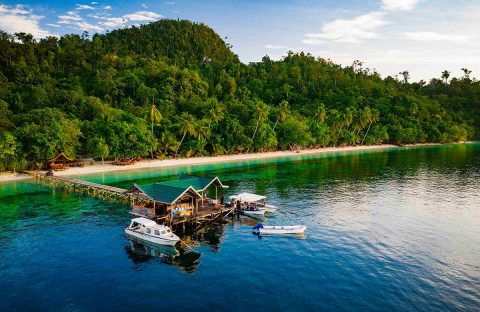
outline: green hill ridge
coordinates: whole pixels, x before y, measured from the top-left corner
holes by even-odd
[[[462,77],[450,79],[448,71],[428,82],[410,83],[406,72],[403,81],[390,77],[383,78],[375,71],[364,67],[358,60],[351,66],[343,67],[327,60],[302,53],[290,53],[280,61],[274,61],[265,56],[260,63],[242,64],[228,44],[206,25],[183,20],[162,20],[146,25],[117,30],[104,34],[66,35],[60,38],[51,37],[38,40],[26,33],[8,34],[0,31],[0,170],[41,167],[61,149],[72,158],[87,155],[100,159],[145,156],[161,157],[214,155],[231,153],[239,149],[247,151],[265,151],[290,148],[390,143],[397,144],[435,142],[446,143],[478,138],[480,121],[480,83],[470,77],[471,72],[466,68]]]

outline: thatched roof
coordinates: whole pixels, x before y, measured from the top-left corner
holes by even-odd
[[[73,160],[67,157],[64,153],[65,152],[62,152],[57,155],[57,156],[50,160],[48,161],[51,163],[56,163],[60,162],[63,163],[68,162],[72,162]]]

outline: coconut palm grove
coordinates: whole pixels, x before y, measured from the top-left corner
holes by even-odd
[[[103,34],[66,35],[62,37],[49,37],[37,40],[30,34],[0,32],[0,170],[39,168],[61,150],[70,158],[89,157],[114,160],[126,157],[148,157],[165,158],[228,154],[239,151],[250,152],[333,146],[388,143],[399,144],[436,142],[443,143],[478,139],[480,135],[480,82],[473,78],[470,69],[463,68],[463,77],[452,77],[445,71],[429,81],[410,82],[407,70],[394,77],[383,77],[373,69],[365,68],[360,60],[346,67],[308,54],[291,52],[281,60],[275,61],[266,56],[260,62],[243,64],[231,50],[231,46],[206,25],[183,20],[165,20],[141,26],[116,30]]]

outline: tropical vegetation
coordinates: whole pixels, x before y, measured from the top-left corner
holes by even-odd
[[[60,150],[73,158],[89,156],[100,160],[138,157],[183,157],[226,154],[240,150],[249,152],[330,146],[391,143],[396,144],[462,141],[479,137],[480,113],[480,82],[471,78],[471,70],[463,69],[463,77],[450,77],[448,70],[429,82],[410,82],[407,70],[394,77],[383,78],[374,70],[367,68],[358,60],[346,68],[327,60],[303,53],[290,53],[281,60],[275,61],[266,56],[259,62],[248,64],[241,63],[228,44],[206,25],[183,20],[162,20],[148,25],[117,30],[104,34],[74,34],[37,40],[30,34],[0,32],[0,170],[41,167]]]

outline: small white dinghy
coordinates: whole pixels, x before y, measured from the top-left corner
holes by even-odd
[[[252,228],[254,233],[256,233],[264,235],[268,234],[275,235],[297,235],[304,234],[304,233],[307,228],[307,227],[303,225],[283,226],[266,226],[261,223],[258,224],[258,225]]]
[[[131,220],[131,224],[125,229],[125,233],[129,236],[136,238],[143,241],[161,245],[173,246],[181,239],[176,235],[166,226],[157,224],[155,221],[139,217],[141,218],[135,218]]]

